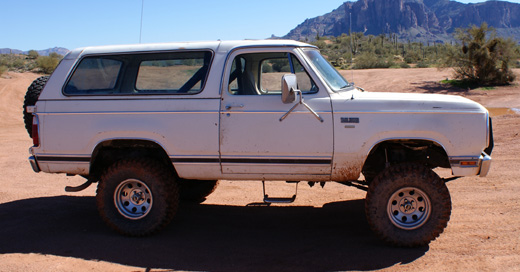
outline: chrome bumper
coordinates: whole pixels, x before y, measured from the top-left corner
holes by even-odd
[[[482,177],[486,177],[489,172],[491,165],[492,158],[488,155],[485,153],[483,153],[480,158],[480,167],[479,176]]]
[[[33,170],[33,171],[37,173],[41,171],[39,167],[35,157],[34,156],[30,156],[29,159],[29,161]]]

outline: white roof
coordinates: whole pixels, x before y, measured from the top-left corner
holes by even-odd
[[[305,43],[292,40],[238,40],[236,41],[221,41],[187,42],[162,43],[146,44],[119,45],[99,46],[79,48],[73,50],[65,57],[68,59],[74,59],[82,55],[116,53],[141,52],[160,51],[179,50],[186,49],[190,50],[201,49],[209,49],[217,52],[228,52],[234,48],[243,47],[263,47],[272,46],[295,47],[316,47]]]

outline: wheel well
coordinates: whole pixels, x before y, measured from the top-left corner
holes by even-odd
[[[433,141],[427,140],[405,139],[400,139],[396,140],[390,140],[379,143],[373,147],[368,156],[362,169],[362,172],[368,182],[372,179],[389,165],[410,162],[420,163],[432,169],[438,167],[449,168],[450,165],[447,153],[441,145]]]
[[[158,144],[154,142],[146,140],[108,140],[97,145],[92,155],[91,164],[89,174],[90,178],[93,178],[98,181],[104,170],[115,162],[124,158],[141,158],[145,157],[154,159],[162,163],[166,167],[170,167],[175,172],[174,168],[169,157],[163,148]]]

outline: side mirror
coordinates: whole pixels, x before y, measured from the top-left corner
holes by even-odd
[[[284,104],[288,104],[293,103],[296,99],[295,90],[297,90],[297,78],[295,74],[285,74],[282,78],[282,83],[281,81],[282,87],[282,101]]]

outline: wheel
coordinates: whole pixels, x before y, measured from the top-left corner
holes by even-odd
[[[451,210],[451,200],[447,187],[437,174],[427,167],[417,164],[408,163],[392,166],[386,169],[372,181],[368,189],[365,204],[366,215],[370,227],[382,240],[393,245],[410,247],[425,246],[435,239],[443,232],[450,218]]]
[[[105,171],[99,182],[96,198],[97,207],[101,217],[111,228],[122,234],[130,236],[142,236],[149,235],[164,228],[172,219],[177,211],[179,200],[178,188],[173,173],[157,161],[150,159],[125,159],[115,163]]]
[[[212,180],[182,180],[179,182],[180,186],[180,197],[181,201],[187,202],[198,203],[202,203],[211,193],[215,191],[215,190],[218,185],[218,181]]]
[[[23,117],[26,129],[30,137],[32,138],[32,131],[33,117],[32,113],[27,113],[27,106],[34,106],[39,98],[40,94],[47,82],[50,76],[41,76],[32,82],[27,91],[24,99],[23,110]]]

